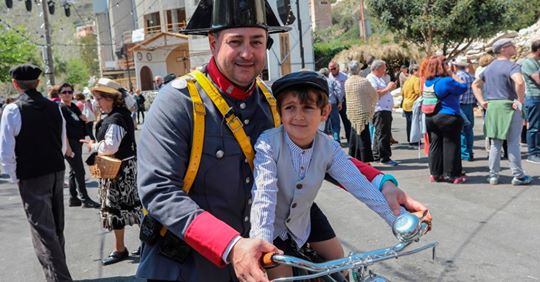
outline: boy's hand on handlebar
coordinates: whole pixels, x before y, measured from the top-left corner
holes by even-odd
[[[402,190],[397,187],[393,182],[388,181],[383,185],[382,192],[390,207],[394,215],[398,216],[400,213],[400,207],[402,206],[408,211],[412,213],[418,213],[423,215],[424,211],[428,211],[422,221],[428,224],[428,231],[431,230],[431,225],[432,217],[426,206],[419,202],[415,200]]]
[[[261,256],[265,253],[271,252],[282,253],[281,251],[271,244],[263,240],[258,239],[242,238],[234,245],[229,255],[229,259],[233,266],[238,279],[242,282],[267,282],[269,281],[259,263]]]

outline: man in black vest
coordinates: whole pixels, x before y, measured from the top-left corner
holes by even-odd
[[[58,105],[42,96],[36,89],[41,71],[37,66],[26,64],[14,67],[10,71],[13,86],[20,94],[18,101],[7,106],[3,112],[0,127],[0,160],[5,170],[12,182],[17,184],[31,229],[33,243],[36,254],[42,266],[47,281],[72,281],[65,259],[64,240],[63,232],[64,226],[63,183],[65,166],[63,154],[72,155],[71,151],[66,144],[65,122],[62,116]]]

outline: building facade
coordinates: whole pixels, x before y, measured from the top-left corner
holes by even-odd
[[[100,29],[101,24],[105,26],[103,13],[97,14],[98,22],[98,37],[104,36],[100,43],[104,55],[100,50],[100,63],[103,59],[102,70],[113,64],[107,62],[119,47],[120,42],[129,45],[128,52],[131,74],[134,78],[133,87],[144,91],[156,89],[152,79],[158,75],[163,77],[171,73],[181,76],[198,67],[207,63],[211,57],[207,36],[186,36],[179,33],[186,25],[197,6],[199,0],[158,0],[154,1],[136,0],[123,0],[118,3],[131,2],[132,12],[126,7],[122,16],[134,18],[132,30],[126,25],[122,25],[130,20],[124,20],[119,23],[119,12],[113,16],[116,6],[109,3],[105,6],[109,9],[109,39],[105,28]],[[271,35],[274,40],[273,46],[267,53],[267,66],[263,73],[263,79],[273,81],[285,74],[302,69],[314,69],[314,60],[311,11],[309,1],[298,1],[291,3],[287,0],[268,0],[270,4],[282,22],[290,24],[292,30],[287,33]],[[122,37],[118,41],[118,34],[132,34]],[[106,47],[109,42],[114,46],[110,50]],[[102,75],[107,76],[108,72],[104,71]],[[301,29],[298,23],[299,18],[301,23]],[[300,10],[300,16],[295,12]]]

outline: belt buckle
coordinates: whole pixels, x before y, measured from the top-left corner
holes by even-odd
[[[227,120],[227,125],[232,132],[234,133],[239,130],[243,128],[243,124],[240,119],[236,116],[233,115],[232,117]]]

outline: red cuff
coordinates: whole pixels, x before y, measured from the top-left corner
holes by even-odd
[[[353,163],[359,170],[367,179],[367,180],[371,182],[376,176],[383,173],[377,169],[367,164],[362,162],[359,160],[355,158],[350,158]]]
[[[203,212],[196,217],[189,226],[184,235],[184,241],[202,256],[218,266],[222,267],[226,264],[222,261],[222,256],[229,244],[240,233],[208,212]]]

